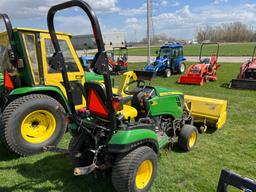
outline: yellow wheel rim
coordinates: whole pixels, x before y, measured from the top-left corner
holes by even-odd
[[[146,160],[143,162],[142,163],[138,169],[136,176],[136,187],[141,190],[142,189],[144,189],[149,183],[151,179],[153,172],[153,164],[150,160]]]
[[[189,146],[191,149],[194,145],[196,141],[197,136],[196,131],[193,131],[189,139]]]
[[[24,119],[21,124],[21,133],[24,140],[30,143],[34,144],[38,144],[47,141],[53,134],[56,128],[56,120],[52,113],[48,111],[44,110],[37,110],[28,114]]]

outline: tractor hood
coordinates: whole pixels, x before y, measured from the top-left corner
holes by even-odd
[[[157,95],[160,96],[177,95],[185,95],[181,92],[176,90],[163,87],[159,86],[156,86],[154,87]]]
[[[150,72],[154,72],[156,67],[151,64],[150,64],[146,66],[145,66],[143,70],[146,71]]]
[[[162,57],[158,58],[152,63],[144,67],[144,70],[147,71],[158,71],[159,67],[164,63],[167,62],[167,58],[160,58]]]
[[[86,81],[92,81],[90,80],[99,81],[103,81],[104,79],[102,75],[99,75],[93,72],[85,72]]]

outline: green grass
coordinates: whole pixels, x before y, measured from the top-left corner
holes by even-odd
[[[223,44],[220,44],[220,56],[251,56],[253,51],[254,46],[255,48],[255,43],[227,43]],[[184,46],[184,55],[187,56],[198,56],[199,54],[200,49],[200,45],[187,45],[189,46]],[[147,54],[147,49],[146,47],[144,48],[129,48],[129,55],[132,56],[146,56]],[[210,46],[205,47],[203,54],[206,55],[211,55],[213,51],[217,50],[216,49],[214,45],[210,45]],[[158,47],[152,47],[151,50],[151,55],[154,55],[155,57],[155,52],[160,48]]]
[[[224,63],[218,72],[219,80],[215,82],[211,82],[202,86],[179,85],[175,83],[178,77],[177,75],[170,78],[165,78],[159,77],[151,83],[154,85],[159,85],[174,88],[188,94],[228,100],[228,118],[224,127],[216,132],[208,133],[199,136],[195,149],[191,152],[187,153],[182,152],[176,148],[170,151],[163,151],[158,163],[158,172],[157,177],[151,191],[154,192],[167,192],[171,191],[180,192],[205,192],[216,191],[219,175],[222,168],[227,168],[235,171],[247,177],[256,178],[256,174],[255,156],[256,158],[255,119],[256,91],[248,91],[232,90],[221,87],[221,85],[228,82],[237,75],[239,68],[239,64],[232,64]],[[113,192],[110,177],[99,174],[92,174],[88,176],[76,177],[72,176],[72,166],[68,157],[62,154],[48,153],[22,158],[18,158],[7,152],[3,146],[0,147],[0,192],[18,192],[22,191],[29,192],[61,191],[92,192]],[[70,137],[68,133],[61,143],[61,147],[67,147]],[[142,68],[142,64],[136,63],[131,63],[131,69]]]

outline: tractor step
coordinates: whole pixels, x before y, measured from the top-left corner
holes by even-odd
[[[256,90],[256,80],[246,79],[232,79],[232,80],[229,86],[231,88],[237,89],[241,89]]]

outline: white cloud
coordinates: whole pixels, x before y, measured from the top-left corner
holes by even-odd
[[[12,0],[10,4],[10,0],[1,0],[0,12],[3,12],[8,14],[14,18],[17,19],[29,18],[45,16],[47,15],[47,12],[51,6],[67,1],[65,0],[16,0]],[[116,12],[120,10],[117,6],[117,1],[119,0],[102,0],[98,1],[92,0],[87,0],[86,2],[90,5],[91,5],[93,9],[97,12],[98,11],[99,13],[104,12]]]
[[[256,28],[256,11],[255,13],[256,3],[248,3],[241,6],[220,6],[220,4],[229,2],[230,4],[233,2],[226,0],[213,0],[206,6],[194,8],[193,6],[185,5],[181,6],[181,2],[177,0],[153,0],[153,6],[157,11],[153,12],[154,30],[155,34],[162,33],[179,38],[192,38],[196,29],[206,25],[218,25],[223,23],[240,21]],[[103,32],[116,31],[126,31],[129,39],[133,40],[135,39],[139,40],[146,36],[146,16],[147,6],[144,0],[141,1],[141,6],[132,9],[124,8],[122,9],[118,7],[118,2],[123,0],[86,0],[93,8],[99,17],[100,24]],[[35,27],[46,28],[46,18],[47,12],[52,5],[66,1],[67,0],[10,0],[1,0],[0,12],[8,13],[16,24],[20,22]],[[56,30],[68,31],[74,34],[91,33],[91,28],[89,20],[88,21],[82,16],[66,16],[69,14],[65,14],[57,16]],[[111,26],[107,26],[103,17],[105,13],[112,13],[113,19]],[[115,17],[123,18],[123,20],[115,24]],[[176,11],[169,12],[167,7],[173,8],[176,5]],[[212,8],[218,5],[218,9],[214,9]],[[162,11],[166,9],[166,13]],[[74,15],[78,15],[76,12]]]
[[[166,0],[161,0],[160,3],[161,6],[166,7],[168,5],[168,1]]]
[[[137,23],[138,21],[138,19],[134,17],[132,18],[127,18],[125,22],[126,23]]]
[[[255,9],[256,8],[256,4],[251,4],[247,3],[246,5],[245,3],[245,8],[251,9]]]
[[[119,14],[124,16],[128,16],[139,15],[146,14],[147,10],[147,5],[148,4],[144,3],[138,8],[134,8],[130,9],[120,10]]]
[[[201,11],[192,11],[189,5],[186,5],[179,9],[175,12],[169,12],[161,13],[153,17],[154,26],[154,30],[155,34],[164,33],[170,36],[183,39],[193,38],[194,35],[197,28],[209,25],[211,26],[218,25],[225,23],[235,22],[239,21],[244,23],[251,27],[252,26],[256,27],[256,21],[255,23],[256,14],[255,9],[251,8],[255,6],[256,4],[247,4],[242,6],[236,7],[229,7],[221,9],[212,9],[212,6],[205,7],[201,7]],[[133,27],[137,31],[137,36],[141,37],[145,37],[146,33],[146,19],[131,19],[128,21],[135,21],[130,23],[129,22],[129,27]],[[128,30],[131,34],[133,32]]]
[[[226,3],[229,1],[227,0],[214,0],[213,4],[217,4]]]

